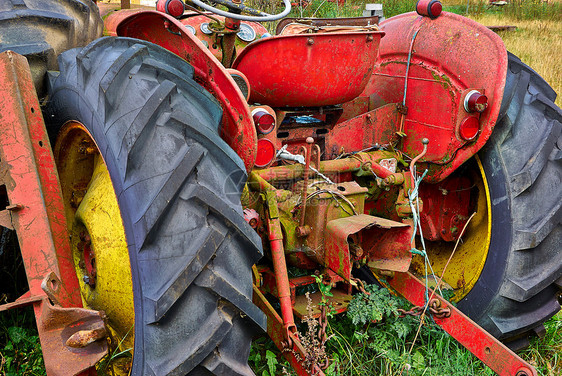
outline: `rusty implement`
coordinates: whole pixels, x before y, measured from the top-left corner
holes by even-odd
[[[407,224],[363,214],[331,220],[326,227],[326,241],[325,254],[323,260],[325,266],[335,271],[346,280],[350,280],[353,261],[365,259],[372,268],[403,272],[408,270],[412,257],[410,250],[410,240],[412,236],[412,228]]]
[[[536,376],[537,372],[531,365],[522,359],[498,340],[479,326],[455,307],[437,294],[433,293],[433,298],[437,299],[440,310],[446,309],[450,311],[450,317],[433,317],[436,324],[438,325],[500,376]],[[421,306],[425,305],[425,285],[411,273],[396,273],[393,277],[388,279],[390,285],[414,305]]]
[[[94,365],[108,353],[108,342],[104,340],[107,335],[104,319],[104,315],[102,312],[81,308],[63,308],[52,305],[46,297],[41,303],[41,315],[38,321],[38,329],[45,361],[46,370],[48,375],[77,375],[90,368],[84,375],[92,375]]]
[[[26,304],[33,304],[46,367],[49,375],[74,375],[85,371],[92,375],[91,367],[107,353],[107,345],[104,340],[73,351],[60,341],[61,333],[70,336],[79,330],[90,330],[91,327],[82,325],[97,315],[98,326],[101,318],[95,311],[83,310],[77,278],[75,274],[57,172],[39,104],[26,58],[11,51],[0,53],[0,94],[2,98],[0,105],[0,186],[4,186],[8,201],[6,207],[0,207],[0,218],[16,231],[29,284],[29,292],[20,299],[4,308],[12,308]],[[61,305],[57,307],[52,306],[48,299]]]

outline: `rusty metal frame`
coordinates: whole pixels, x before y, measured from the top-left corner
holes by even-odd
[[[5,186],[9,203],[0,215],[16,231],[29,285],[29,292],[14,302],[0,307],[0,311],[29,304],[33,305],[46,368],[48,375],[95,375],[93,367],[107,352],[107,343],[103,341],[78,349],[71,349],[66,344],[67,338],[80,331],[87,332],[92,326],[99,326],[103,321],[101,313],[81,308],[82,304],[77,277],[75,273],[58,177],[48,136],[26,58],[11,51],[0,53],[0,115],[0,184]]]

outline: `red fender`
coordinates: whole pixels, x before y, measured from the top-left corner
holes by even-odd
[[[221,64],[196,37],[191,34],[178,20],[166,14],[154,11],[140,11],[126,17],[117,25],[116,31],[117,35],[145,40],[159,45],[178,55],[189,62],[195,70],[194,75],[195,80],[207,89],[220,103],[223,109],[223,117],[219,131],[222,138],[240,157],[243,161],[248,172],[252,170],[255,162],[257,151],[257,135],[247,102],[235,82]]]
[[[375,108],[388,103],[403,103],[405,78],[409,52],[413,44],[408,76],[406,99],[407,112],[404,117],[402,130],[407,136],[403,138],[401,150],[412,158],[421,153],[423,147],[421,139],[429,138],[428,152],[420,162],[428,162],[417,169],[430,168],[426,181],[434,182],[441,181],[481,149],[490,137],[500,110],[507,72],[507,52],[501,38],[484,26],[464,17],[445,12],[435,19],[424,17],[412,12],[388,19],[380,25],[387,35],[380,42],[379,57],[370,81],[362,95],[370,98]],[[465,96],[472,90],[477,90],[488,97],[488,107],[481,113],[468,113],[464,107]],[[461,123],[468,117],[476,117],[479,128],[477,136],[469,141],[462,139],[459,129]]]

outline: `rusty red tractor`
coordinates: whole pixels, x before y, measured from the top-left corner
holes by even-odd
[[[155,9],[133,4],[97,4],[89,0],[0,0],[0,184],[2,236],[16,235],[30,290],[0,307],[1,311],[33,304],[47,375],[92,375],[98,362],[110,352],[132,349],[132,361],[112,364],[115,374],[152,375],[252,375],[247,362],[252,336],[265,330],[300,375],[323,374],[321,365],[309,362],[295,325],[307,314],[307,300],[299,291],[320,279],[333,289],[329,304],[341,314],[362,282],[378,283],[402,295],[500,375],[534,376],[537,372],[510,349],[524,346],[530,334],[541,333],[543,323],[560,310],[559,296],[562,283],[561,221],[562,215],[562,112],[554,103],[556,92],[530,68],[508,52],[499,37],[484,26],[445,11],[437,0],[419,0],[415,11],[379,22],[377,17],[338,19],[283,19],[272,36],[260,22],[281,19],[291,11],[288,0],[282,13],[273,16],[234,0],[214,0],[213,6],[200,1],[160,0]],[[447,289],[455,306],[440,296]]]

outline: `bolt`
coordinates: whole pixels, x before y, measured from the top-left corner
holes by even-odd
[[[91,280],[89,276],[88,275],[84,275],[83,277],[83,281],[87,284],[89,285]]]
[[[307,42],[308,45],[312,45],[314,44],[314,40],[313,38],[309,38]]]
[[[367,37],[367,41],[370,42],[373,40],[373,35],[368,35]]]

